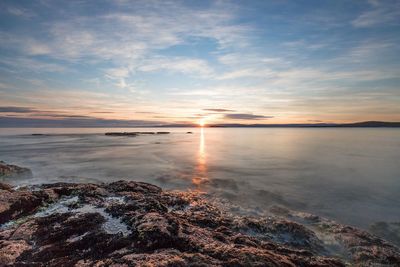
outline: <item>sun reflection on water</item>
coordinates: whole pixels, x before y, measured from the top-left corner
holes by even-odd
[[[196,164],[195,172],[192,179],[192,183],[199,189],[200,186],[207,181],[208,181],[207,170],[206,154],[205,149],[205,136],[204,129],[203,126],[200,130],[200,134],[199,147]]]

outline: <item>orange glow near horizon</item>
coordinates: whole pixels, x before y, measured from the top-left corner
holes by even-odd
[[[199,123],[198,123],[200,127],[204,127],[205,125],[205,119],[200,119]]]

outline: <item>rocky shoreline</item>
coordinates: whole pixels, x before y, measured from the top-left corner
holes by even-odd
[[[378,264],[390,266],[396,266],[400,261],[400,253],[397,247],[356,228],[334,224],[323,223],[326,233],[331,235],[332,243],[337,242],[348,255],[348,259],[330,254],[324,242],[312,231],[297,223],[277,218],[253,218],[229,215],[207,202],[201,195],[191,192],[165,192],[156,186],[144,183],[120,181],[108,184],[74,184],[60,183],[15,189],[5,184],[0,184],[0,265],[17,266],[109,266],[114,264],[118,266],[144,266],[152,264],[156,266],[185,266],[189,265],[234,266],[343,266],[347,263],[371,266]],[[308,220],[319,220],[315,218],[302,217]]]
[[[105,184],[87,184],[59,183],[15,188],[0,182],[0,266],[350,266],[400,266],[400,252],[399,248],[365,231],[352,227],[339,224],[310,214],[290,212],[284,209],[278,209],[274,212],[283,216],[254,217],[233,215],[209,201],[201,193],[193,192],[164,191],[155,185],[138,182],[119,181]]]

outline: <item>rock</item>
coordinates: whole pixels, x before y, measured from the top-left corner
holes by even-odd
[[[328,219],[321,217],[315,216],[305,212],[295,212],[288,210],[287,213],[287,218],[291,218],[292,220],[301,221],[307,224],[321,240],[324,246],[335,254],[347,259],[351,259],[352,264],[359,266],[400,266],[400,248],[366,231],[354,227],[343,225]],[[396,241],[395,236],[392,236],[392,241]]]
[[[5,240],[0,240],[0,265],[10,264],[14,263],[19,256],[25,251],[29,249],[31,249],[31,247],[26,241],[22,240],[11,241]]]
[[[213,205],[196,192],[176,192],[162,191],[159,187],[146,183],[119,181],[107,184],[78,184],[58,183],[13,190],[2,183],[0,198],[0,266],[196,266],[336,266],[374,264],[392,264],[400,262],[400,251],[394,246],[361,230],[331,224],[327,229],[346,245],[353,255],[351,259],[338,258],[325,249],[324,244],[313,231],[300,224],[280,218],[268,217],[247,217],[230,215]]]
[[[260,238],[261,239],[283,244],[290,247],[300,249],[306,249],[315,252],[323,252],[324,250],[322,243],[313,232],[302,225],[286,220],[280,220],[269,218],[264,219],[252,218],[242,218],[237,223],[238,226],[237,230],[243,233]]]
[[[178,224],[171,215],[167,214],[162,214],[155,212],[149,212],[137,219],[133,225],[132,223],[132,228],[136,229],[137,233],[137,246],[145,250],[151,250],[155,249],[176,247],[179,245],[175,243],[180,241],[178,235]]]
[[[4,183],[0,183],[0,190],[2,190],[11,191],[9,192],[13,191],[12,187],[9,185]]]
[[[108,132],[104,134],[107,136],[129,136],[133,137],[138,135],[137,133],[133,132]]]
[[[147,135],[145,134],[149,135],[148,134],[152,135],[157,133],[154,132],[134,132],[138,134],[142,134]]]
[[[53,201],[58,197],[50,192],[44,190],[38,191],[12,191],[0,190],[0,224],[6,223],[11,220],[14,220],[33,213],[39,209],[43,205]]]
[[[189,131],[185,133],[189,134],[193,134],[193,132]]]
[[[383,240],[365,231],[349,226],[333,224],[328,229],[335,235],[336,239],[341,241],[344,246],[350,251],[354,261],[365,266],[387,265],[392,266],[400,265],[400,254],[398,248]]]
[[[392,242],[398,246],[400,246],[400,222],[393,222],[389,223],[385,222],[377,222],[375,223],[369,227],[369,231],[372,233],[384,238],[384,239]]]
[[[107,136],[129,136],[146,135],[165,134],[170,134],[170,132],[160,131],[158,132],[108,132],[104,134]]]
[[[21,175],[31,175],[31,171],[27,168],[20,167],[15,165],[6,164],[5,162],[1,161],[0,162],[0,177],[4,178],[5,177],[11,177]]]

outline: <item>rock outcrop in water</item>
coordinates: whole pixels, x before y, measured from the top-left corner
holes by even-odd
[[[8,164],[2,161],[0,161],[0,178],[7,177],[9,177],[21,175],[31,175],[31,171],[27,168],[21,167],[14,165]]]
[[[108,132],[104,134],[107,136],[132,136],[130,137],[141,135],[152,135],[159,134],[157,135],[164,134],[170,134],[170,132],[160,131],[158,132]]]
[[[0,184],[0,266],[178,266],[345,266],[346,261],[350,263],[365,266],[377,264],[385,264],[395,266],[400,262],[400,253],[398,248],[365,232],[354,228],[332,224],[325,225],[326,234],[340,244],[348,255],[348,259],[337,257],[330,252],[322,238],[309,229],[300,224],[288,220],[271,217],[265,218],[254,218],[229,215],[207,201],[197,192],[175,192],[163,191],[158,187],[145,183],[120,181],[108,184],[73,184],[61,183],[44,185],[16,190],[5,184]]]

